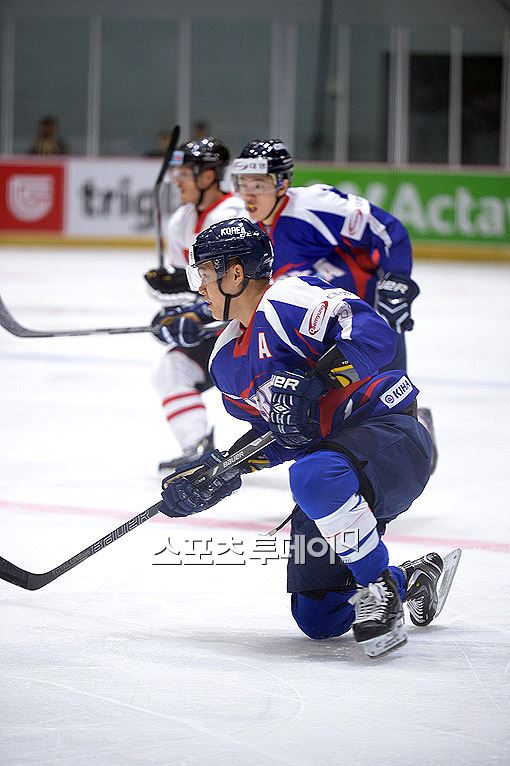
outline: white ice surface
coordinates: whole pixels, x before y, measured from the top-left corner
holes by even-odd
[[[465,552],[444,614],[426,630],[409,627],[409,643],[375,662],[364,657],[350,635],[318,643],[302,636],[290,615],[283,558],[263,563],[248,558],[257,548],[259,535],[288,513],[292,504],[283,467],[247,479],[244,489],[218,507],[182,524],[158,516],[38,592],[28,592],[0,581],[0,762],[2,766],[180,764],[403,765],[415,764],[460,765],[510,762],[510,518],[508,493],[510,410],[509,267],[417,262],[415,272],[423,293],[415,304],[416,329],[408,337],[411,375],[422,391],[421,402],[433,408],[440,453],[439,466],[423,496],[389,528],[387,539],[394,564],[436,548],[442,553],[460,543]],[[2,371],[0,381],[0,555],[34,572],[50,569],[158,500],[157,461],[177,454],[150,381],[151,369],[164,348],[149,336],[21,340],[0,328]],[[35,329],[147,324],[157,308],[144,291],[142,273],[156,261],[151,252],[3,248],[0,252],[0,293],[18,321]],[[220,447],[227,447],[245,428],[223,414],[215,391],[206,394]],[[200,553],[209,539],[215,563],[198,563]],[[168,564],[180,558],[167,549],[186,551],[183,565]],[[278,537],[278,552],[282,554],[285,529]]]

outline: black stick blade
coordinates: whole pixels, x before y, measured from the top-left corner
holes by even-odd
[[[33,573],[22,569],[0,556],[0,578],[17,586],[29,590],[36,590],[48,584],[83,561],[106,547],[160,512],[164,504],[160,501],[133,518],[125,522],[114,530],[53,569],[43,573]]]
[[[0,557],[0,578],[17,586],[25,589],[32,590],[36,588],[30,586],[29,579],[30,581],[30,573],[18,567],[2,557]]]

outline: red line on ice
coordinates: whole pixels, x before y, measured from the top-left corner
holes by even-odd
[[[419,535],[387,534],[385,540],[396,543],[444,547],[459,547],[465,549],[476,549],[497,552],[510,553],[510,543],[485,540],[449,538]],[[22,510],[54,514],[62,513],[68,516],[77,516],[106,517],[126,521],[130,512],[117,510],[63,505],[54,505],[12,500],[0,500],[0,509],[11,510]],[[268,531],[275,523],[264,519],[259,522],[241,521],[230,519],[216,519],[200,516],[199,522],[185,518],[168,520],[164,515],[154,516],[155,520],[163,523],[180,524],[187,524],[191,523],[210,528],[231,528],[262,533]],[[288,526],[283,529],[288,531]]]

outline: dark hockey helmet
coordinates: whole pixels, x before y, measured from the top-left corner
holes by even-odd
[[[275,175],[280,183],[283,179],[292,180],[293,163],[293,158],[287,146],[279,139],[268,139],[264,140],[253,140],[242,149],[238,159],[234,164],[233,173],[242,174],[242,166],[239,160],[267,160],[267,173]],[[249,169],[245,172],[255,172]]]
[[[227,271],[230,261],[236,257],[242,262],[246,279],[271,278],[274,255],[271,240],[256,224],[245,218],[235,218],[216,223],[199,234],[189,252],[189,265],[187,269],[188,279],[191,289],[195,291],[203,284],[203,276],[200,272],[200,265],[209,262],[213,264],[216,280],[221,279]]]
[[[224,175],[225,170],[229,163],[230,157],[227,147],[219,140],[211,136],[195,141],[190,141],[180,146],[173,154],[170,163],[170,167],[179,167],[183,165],[191,165],[195,176],[199,175],[205,169],[215,169],[217,180],[221,181]]]

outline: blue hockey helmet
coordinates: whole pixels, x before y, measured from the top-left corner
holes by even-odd
[[[271,278],[274,255],[272,244],[269,236],[254,223],[245,218],[233,218],[214,224],[199,234],[189,252],[189,265],[187,269],[188,280],[192,290],[196,291],[204,282],[204,275],[200,268],[202,264],[210,262],[214,269],[213,277],[217,282],[224,276],[232,259],[239,259],[243,266],[245,279],[267,279]]]
[[[237,175],[248,174],[270,174],[275,176],[279,186],[284,179],[292,181],[293,158],[287,146],[279,139],[266,139],[264,140],[253,140],[243,148],[238,158],[233,162],[232,173]]]

